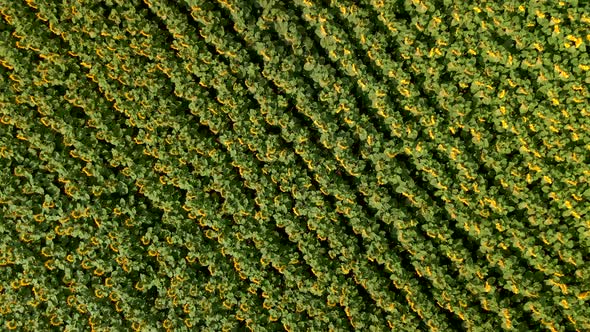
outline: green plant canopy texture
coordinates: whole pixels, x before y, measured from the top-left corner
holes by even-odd
[[[590,55],[590,5],[588,1],[317,0],[0,0],[0,330],[30,331],[590,331]]]

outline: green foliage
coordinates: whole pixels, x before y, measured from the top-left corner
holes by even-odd
[[[589,212],[590,140],[588,28],[590,19],[586,6],[575,1],[521,3],[461,3],[448,1],[298,0],[289,3],[273,0],[142,0],[67,1],[31,0],[0,3],[0,314],[3,330],[90,330],[335,331],[356,330],[585,331],[590,329]]]

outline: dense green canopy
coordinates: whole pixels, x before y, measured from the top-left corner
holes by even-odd
[[[585,1],[319,0],[0,0],[0,318],[1,330],[38,331],[242,331],[463,331],[590,331],[590,92],[590,5]]]

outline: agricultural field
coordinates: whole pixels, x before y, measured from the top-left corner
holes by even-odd
[[[0,0],[0,330],[30,331],[590,331],[590,5],[587,1],[327,0]]]

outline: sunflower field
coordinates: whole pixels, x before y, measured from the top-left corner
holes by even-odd
[[[30,331],[590,331],[590,5],[589,1],[319,0],[0,0],[0,330]]]

